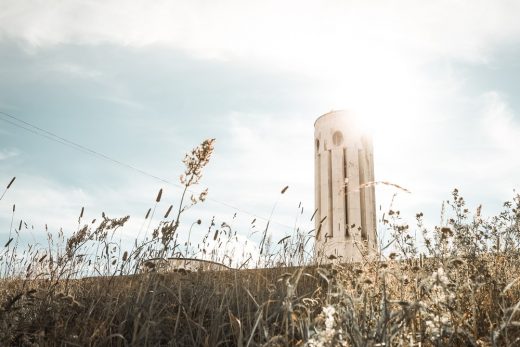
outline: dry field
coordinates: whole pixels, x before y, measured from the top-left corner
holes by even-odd
[[[103,214],[98,222],[84,222],[80,216],[77,230],[70,236],[48,234],[48,244],[44,246],[32,245],[23,249],[18,243],[18,233],[23,224],[14,226],[0,252],[0,346],[372,346],[520,346],[520,195],[505,203],[501,213],[491,218],[483,218],[479,209],[471,214],[458,191],[454,190],[443,211],[445,225],[429,229],[422,225],[423,214],[417,214],[415,226],[406,225],[398,211],[387,211],[379,223],[392,236],[391,248],[396,251],[380,259],[367,259],[363,263],[311,265],[311,257],[306,253],[311,235],[298,233],[274,246],[266,236],[261,258],[263,269],[163,273],[148,259],[187,255],[177,237],[183,228],[179,221],[187,208],[205,199],[205,193],[188,198],[191,187],[199,181],[213,149],[213,140],[208,140],[186,155],[186,170],[181,180],[185,190],[178,208],[170,208],[153,230],[151,237],[126,251],[113,237],[129,218],[111,218]],[[236,235],[225,225],[211,227],[197,248],[204,250],[209,241],[228,242]],[[414,233],[422,233],[427,245],[418,250]],[[224,261],[221,254],[215,254],[214,261]]]

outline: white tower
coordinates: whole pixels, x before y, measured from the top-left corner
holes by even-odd
[[[374,180],[373,150],[371,137],[364,133],[352,113],[348,111],[333,111],[319,117],[315,123],[315,206],[316,237],[315,252],[316,260],[320,262],[328,262],[332,255],[344,262],[361,261],[364,255],[375,255],[377,251],[375,192],[373,184],[365,185]]]

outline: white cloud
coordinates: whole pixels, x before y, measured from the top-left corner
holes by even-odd
[[[4,2],[0,7],[0,39],[22,41],[30,50],[60,44],[112,44],[144,49],[150,46],[177,49],[200,58],[223,60],[310,76],[315,86],[316,98],[327,108],[353,108],[366,112],[378,114],[377,123],[381,124],[390,120],[404,124],[415,115],[424,113],[425,103],[461,85],[460,79],[455,76],[427,76],[425,66],[432,62],[451,60],[473,63],[481,63],[490,60],[495,48],[519,41],[520,29],[517,18],[520,13],[520,1],[471,0],[424,2],[405,0],[395,2],[379,1],[275,1],[248,2],[233,0],[219,2],[139,1],[112,0],[95,2],[75,1],[45,3],[28,1]],[[98,78],[95,72],[75,65],[61,66],[71,73],[91,78]],[[134,107],[141,106],[128,103],[126,98],[114,98],[110,100]]]
[[[474,177],[481,177],[486,181],[486,186],[480,188],[489,193],[488,196],[499,196],[504,200],[510,198],[513,189],[519,189],[520,162],[518,159],[518,150],[520,147],[520,124],[518,121],[518,116],[510,107],[505,96],[499,92],[491,91],[482,95],[480,100],[482,107],[482,112],[480,116],[479,129],[480,142],[478,145],[481,149],[479,160],[475,160],[472,170]]]
[[[109,43],[140,47],[148,45],[170,46],[206,58],[233,59],[267,62],[279,67],[314,73],[334,73],[342,66],[381,62],[393,57],[414,56],[417,63],[443,57],[479,62],[486,60],[489,49],[504,42],[518,39],[520,28],[517,19],[520,12],[520,3],[514,0],[494,1],[489,0],[420,2],[407,0],[397,2],[375,1],[293,1],[283,2],[275,1],[247,2],[234,0],[225,2],[133,1],[114,0],[97,2],[69,1],[65,2],[9,1],[0,5],[0,33],[4,38],[22,40],[35,47],[65,43]]]
[[[222,121],[227,126],[223,136],[218,138],[214,155],[205,171],[200,187],[194,187],[195,192],[204,187],[209,187],[209,200],[187,213],[183,220],[189,223],[201,217],[203,225],[194,229],[193,240],[200,240],[208,222],[215,216],[217,224],[225,221],[242,237],[247,237],[252,229],[252,222],[255,218],[255,230],[263,230],[266,225],[266,220],[270,218],[270,229],[277,238],[280,234],[293,232],[297,226],[309,231],[313,226],[309,219],[313,211],[312,200],[312,189],[314,172],[312,159],[313,151],[313,116],[307,117],[281,113],[270,114],[233,112]],[[298,205],[301,200],[304,206],[304,216],[299,214]],[[282,196],[280,192],[286,184],[291,188]],[[261,235],[257,232],[250,242],[256,242]],[[175,191],[172,201],[178,198],[179,192]],[[186,232],[181,232],[180,237],[186,237]],[[270,215],[274,205],[276,205],[273,215]],[[295,226],[295,217],[299,219]]]
[[[121,238],[124,247],[131,247],[138,234],[141,240],[152,232],[164,215],[170,204],[174,205],[170,217],[175,216],[182,190],[139,175],[122,176],[122,184],[115,185],[108,182],[98,182],[96,187],[85,188],[67,185],[46,178],[21,173],[0,203],[0,236],[0,240],[8,233],[12,212],[12,206],[17,205],[13,220],[17,227],[21,219],[29,225],[29,230],[23,229],[22,235],[24,242],[36,241],[41,242],[45,241],[44,226],[48,226],[49,231],[56,235],[58,230],[63,229],[65,237],[69,237],[78,227],[78,218],[82,207],[85,207],[83,223],[88,223],[94,219],[100,220],[102,211],[112,218],[119,218],[130,214],[130,220],[118,233],[115,239]],[[230,219],[230,211],[215,214],[205,202],[190,209],[183,214],[179,231],[179,242],[185,242],[187,235],[187,230],[192,223],[198,219],[202,219],[202,225],[195,228],[191,238],[194,243],[199,242],[213,215],[218,216],[215,220],[217,224]],[[149,208],[154,208],[156,196],[160,188],[163,188],[162,200],[157,206],[153,219],[143,219]],[[11,176],[5,176],[0,179],[1,185],[10,182]],[[198,191],[199,186],[193,190]]]
[[[513,111],[509,106],[505,98],[499,93],[495,91],[491,91],[482,95],[483,111],[480,125],[484,134],[491,142],[491,146],[502,151],[511,152],[517,152],[520,147],[520,124],[515,121],[515,115]]]
[[[45,224],[55,237],[62,226],[67,238],[77,228],[77,220],[82,205],[87,199],[86,193],[79,189],[66,189],[43,179],[20,174],[0,203],[0,224],[2,228],[0,239],[5,239],[9,233],[11,220],[13,218],[12,229],[18,229],[21,220],[27,224],[27,229],[23,223],[20,232],[20,244],[33,243],[46,243]],[[8,176],[1,181],[8,182]],[[13,205],[17,206],[13,214]]]
[[[19,151],[15,149],[0,149],[0,161],[2,160],[6,160],[17,156],[19,155]],[[2,132],[1,128],[0,130],[0,134]]]
[[[82,79],[95,80],[100,80],[103,75],[100,71],[91,69],[87,67],[78,64],[67,62],[69,63],[61,63],[55,64],[50,66],[50,70],[58,73],[73,77]]]
[[[238,166],[252,170],[260,176],[265,176],[265,171],[278,173],[272,177],[282,184],[286,181],[301,183],[302,180],[296,172],[299,168],[293,166],[295,160],[302,161],[308,156],[312,159],[313,147],[313,130],[312,126],[313,116],[270,113],[272,114],[248,114],[233,112],[228,119],[230,140],[239,161]],[[236,172],[236,178],[242,176],[244,172]],[[307,144],[306,148],[302,148],[303,143]]]
[[[385,1],[275,1],[247,2],[232,0],[217,3],[200,1],[184,2],[158,1],[154,2],[113,0],[100,2],[73,1],[48,3],[29,1],[6,2],[0,5],[0,38],[23,41],[33,49],[43,46],[63,44],[116,44],[146,49],[150,46],[178,49],[201,58],[238,61],[254,66],[266,66],[311,76],[316,88],[316,96],[326,108],[353,108],[378,115],[377,123],[386,129],[390,120],[405,124],[416,115],[424,113],[425,103],[461,85],[460,79],[455,76],[426,76],[424,67],[430,63],[452,59],[465,62],[480,63],[489,60],[496,47],[520,40],[520,26],[517,20],[520,9],[520,2],[481,0],[440,1],[429,3],[405,0],[390,3]],[[95,71],[90,71],[75,65],[64,66],[69,72],[97,78]],[[137,107],[123,98],[112,98],[114,102]]]

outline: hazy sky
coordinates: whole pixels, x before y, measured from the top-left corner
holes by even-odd
[[[99,152],[176,183],[181,172],[183,154],[206,138],[217,138],[215,154],[204,175],[200,188],[208,187],[211,200],[189,213],[187,222],[203,216],[205,222],[196,233],[205,231],[211,215],[231,223],[246,237],[253,215],[268,218],[275,203],[272,229],[275,240],[291,233],[295,224],[307,229],[313,209],[313,124],[316,117],[333,109],[352,109],[362,117],[374,133],[376,178],[406,187],[412,194],[399,194],[395,203],[413,223],[415,212],[424,211],[429,223],[438,223],[441,204],[457,186],[473,208],[483,202],[483,213],[496,212],[520,185],[520,2],[516,1],[255,1],[43,1],[0,0],[0,110]],[[13,175],[18,179],[0,204],[0,238],[7,238],[13,202],[17,207],[15,218],[35,225],[36,235],[45,223],[71,233],[82,205],[90,219],[104,211],[113,216],[132,214],[133,220],[124,233],[131,240],[160,187],[166,189],[157,214],[163,214],[170,203],[178,203],[180,190],[133,171],[51,141],[5,122],[8,118],[0,114],[0,184],[7,184]],[[387,208],[394,190],[388,187],[378,187],[378,205]],[[297,221],[299,201],[304,207],[304,215]],[[289,184],[287,193],[280,197],[281,188]],[[241,208],[237,212],[223,203]]]

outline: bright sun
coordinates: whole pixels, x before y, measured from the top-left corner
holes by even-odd
[[[334,109],[349,109],[359,116],[360,122],[367,132],[372,134],[377,143],[397,144],[401,139],[405,139],[409,133],[418,131],[416,121],[420,115],[419,111],[426,98],[424,80],[419,72],[411,66],[407,66],[397,57],[390,57],[382,64],[370,59],[359,61],[355,64],[346,66],[336,65],[336,72],[330,80],[325,97]]]

